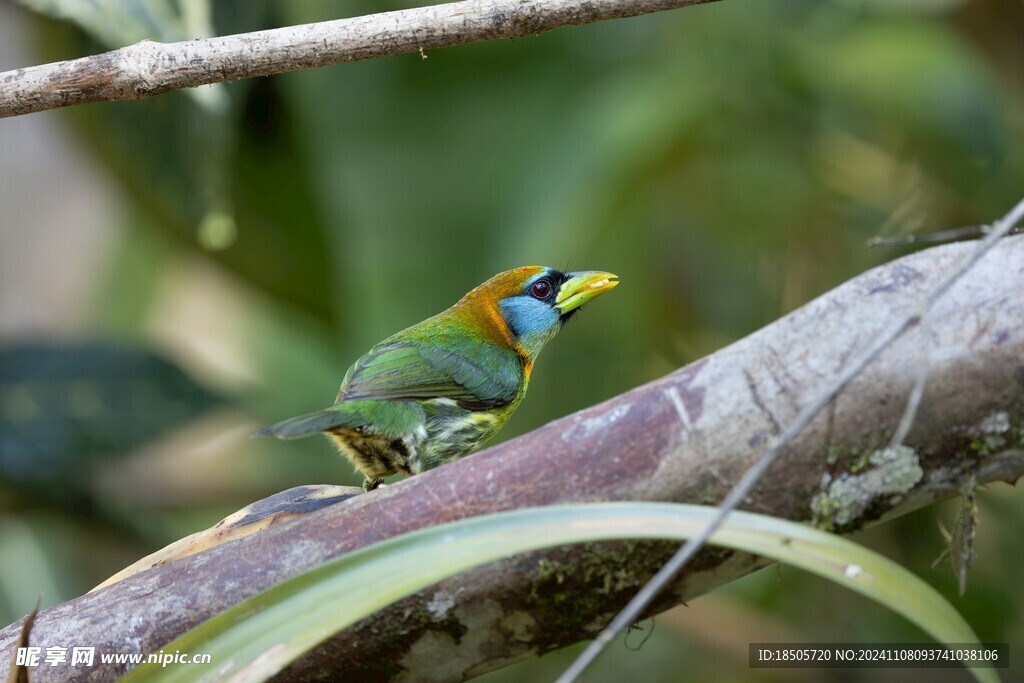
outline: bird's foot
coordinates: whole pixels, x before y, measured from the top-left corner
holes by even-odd
[[[383,485],[384,478],[379,478],[375,480],[371,480],[367,478],[363,481],[362,487],[364,492],[369,492]]]

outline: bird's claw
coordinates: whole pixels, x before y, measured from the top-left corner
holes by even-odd
[[[372,481],[369,479],[365,479],[362,486],[364,492],[369,492],[383,485],[384,478],[379,478]]]

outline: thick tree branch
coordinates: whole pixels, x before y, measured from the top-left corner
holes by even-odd
[[[166,44],[147,41],[98,55],[0,73],[0,118],[95,101],[138,99],[188,87],[235,80],[489,40],[534,35],[560,27],[633,16],[713,1],[709,0],[464,0],[464,1],[249,33]]]
[[[574,683],[618,633],[624,631],[642,615],[644,610],[668,587],[725,520],[751,493],[780,455],[829,404],[882,353],[891,347],[892,343],[907,331],[927,320],[927,315],[935,304],[999,242],[1024,215],[1024,200],[1020,200],[1013,208],[972,251],[922,298],[918,308],[902,316],[895,316],[886,328],[880,332],[869,346],[858,353],[835,379],[827,384],[781,431],[775,440],[765,448],[751,467],[730,490],[719,506],[717,515],[697,534],[688,539],[674,555],[562,674],[556,683]],[[909,432],[922,398],[930,359],[926,353],[919,361],[917,375],[900,422],[890,438],[886,456],[894,456]]]
[[[155,651],[191,626],[262,589],[335,556],[402,532],[493,511],[564,502],[635,499],[716,504],[750,466],[761,448],[892,321],[910,313],[974,244],[957,244],[929,249],[867,272],[747,338],[656,381],[469,458],[138,575],[40,613],[33,631],[35,642],[91,644],[103,652]],[[880,518],[956,494],[965,482],[1016,481],[1024,470],[1024,236],[1005,239],[939,301],[931,314],[928,341],[911,334],[899,340],[860,375],[790,445],[741,507],[847,532]],[[282,680],[462,680],[518,659],[592,637],[674,551],[674,544],[626,542],[557,549],[506,560],[471,571],[405,600],[329,640],[280,675]],[[706,547],[653,609],[660,610],[764,566],[763,559]],[[888,447],[926,354],[932,367],[916,420],[901,448]],[[108,679],[121,669],[47,668],[47,680]],[[8,662],[19,628],[16,623],[0,632],[0,662]]]

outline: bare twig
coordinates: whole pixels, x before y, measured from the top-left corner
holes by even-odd
[[[903,414],[899,423],[890,440],[890,448],[901,445],[904,441],[912,426],[922,399],[930,365],[930,354],[926,350],[918,371],[914,386],[907,400]]]
[[[734,509],[745,499],[775,461],[782,448],[788,445],[835,397],[897,338],[920,321],[939,299],[1024,217],[1024,200],[1021,200],[960,263],[951,273],[923,298],[919,306],[909,314],[891,323],[859,358],[848,365],[826,390],[804,408],[765,451],[729,492],[720,505],[718,513],[701,532],[686,542],[561,675],[555,683],[573,683],[581,675],[618,633],[627,628],[638,619],[655,598],[664,591]]]
[[[890,237],[876,236],[867,241],[867,247],[883,247],[904,246],[914,244],[934,243],[972,238],[979,238],[984,236],[992,230],[992,225],[974,225],[920,234],[913,234]],[[1018,226],[1011,229],[1009,234],[1014,234],[1021,231],[1024,226]]]
[[[146,41],[98,55],[0,73],[0,118],[89,102],[138,99],[184,88],[405,53],[423,54],[425,50],[489,40],[533,35],[561,27],[627,17],[715,1],[711,0],[467,0],[457,2],[222,37],[170,43]]]

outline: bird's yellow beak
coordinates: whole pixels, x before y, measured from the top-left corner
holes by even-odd
[[[556,308],[564,315],[576,309],[619,284],[618,277],[612,273],[597,271],[569,272],[570,278],[561,285],[556,298]]]

